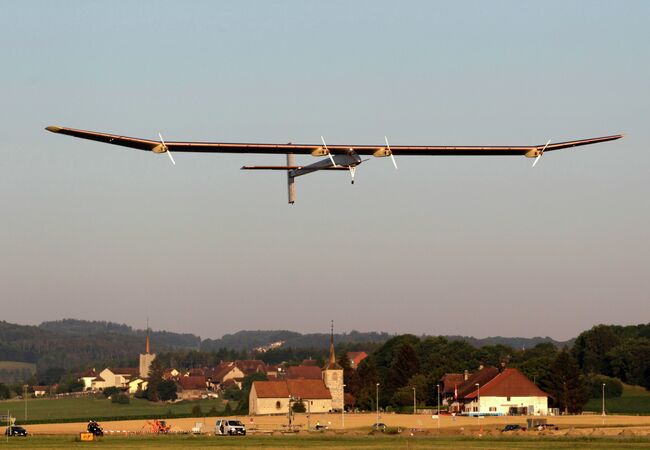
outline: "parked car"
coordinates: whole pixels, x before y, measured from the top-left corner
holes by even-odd
[[[516,424],[508,424],[500,431],[504,432],[508,432],[512,431],[523,430],[523,429],[520,425]]]
[[[386,428],[386,424],[384,423],[376,423],[372,425],[372,429],[384,432]]]
[[[246,429],[244,425],[241,421],[237,420],[225,419],[217,419],[215,426],[215,435],[246,435]]]
[[[20,426],[12,425],[14,426],[7,427],[4,434],[7,436],[22,436],[24,437],[28,435],[28,433],[24,427]]]

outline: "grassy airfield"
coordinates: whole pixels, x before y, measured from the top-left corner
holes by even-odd
[[[77,442],[72,436],[40,436],[10,439],[8,443],[4,441],[0,444],[0,448],[134,448],[210,448],[217,447],[248,449],[284,449],[299,448],[322,449],[338,448],[381,449],[419,449],[442,448],[467,449],[573,449],[578,448],[601,449],[641,449],[650,447],[650,438],[606,437],[593,438],[575,437],[559,437],[555,438],[525,437],[437,437],[383,436],[379,435],[367,436],[300,436],[264,436],[224,437],[181,435],[159,436],[107,437],[95,442]]]

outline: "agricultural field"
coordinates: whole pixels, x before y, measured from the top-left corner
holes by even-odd
[[[93,443],[78,442],[72,436],[41,436],[9,439],[7,443],[0,444],[6,448],[75,448],[79,447],[116,448],[157,448],[162,449],[185,448],[212,448],[216,446],[228,448],[247,449],[281,449],[294,448],[329,449],[336,448],[340,449],[355,448],[370,450],[389,449],[419,449],[442,448],[467,449],[566,449],[587,448],[591,450],[610,449],[639,449],[648,448],[650,441],[642,438],[573,438],[569,437],[555,438],[530,438],[518,437],[496,438],[441,437],[381,436],[377,435],[369,436],[265,436],[223,437],[182,435],[184,436],[106,437]]]
[[[98,420],[112,420],[140,417],[162,418],[167,415],[184,416],[190,415],[197,406],[201,408],[202,415],[214,408],[221,413],[225,407],[220,399],[210,399],[191,401],[183,401],[171,404],[167,403],[153,403],[143,399],[131,398],[129,404],[116,404],[101,396],[99,397],[58,398],[17,400],[5,401],[0,402],[0,416],[9,413],[17,419],[17,423],[54,422],[87,421],[92,418]],[[27,410],[27,420],[25,420],[25,405]]]
[[[606,412],[612,414],[629,414],[650,415],[650,392],[639,386],[624,385],[622,396],[618,398],[607,398],[605,401]],[[593,411],[599,413],[602,411],[602,398],[594,398],[589,401],[585,407],[585,411]]]
[[[10,383],[22,380],[27,379],[36,372],[36,364],[24,362],[10,361],[0,361],[0,382],[5,383]]]

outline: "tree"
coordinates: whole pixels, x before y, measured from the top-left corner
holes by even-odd
[[[249,397],[253,382],[258,381],[267,381],[268,379],[265,373],[261,372],[255,372],[245,377],[242,383],[241,401],[238,404],[238,411],[243,414],[248,414],[249,404]]]
[[[419,369],[419,359],[413,347],[410,343],[402,343],[397,349],[391,362],[387,375],[385,390],[392,395],[398,389],[406,385],[413,375],[417,373]]]
[[[607,355],[608,363],[611,370],[610,374],[618,378],[627,383],[640,385],[650,390],[650,339],[640,337],[627,340],[610,350]]]
[[[610,398],[621,397],[623,390],[623,385],[620,380],[602,375],[593,375],[587,378],[589,393],[591,398],[601,398],[603,391],[603,384],[605,384],[604,394],[606,398]]]
[[[172,380],[164,380],[159,383],[158,387],[158,391],[159,397],[161,401],[172,401],[177,399],[177,387],[176,383]]]
[[[164,367],[161,360],[156,357],[152,362],[150,366],[149,376],[147,388],[147,398],[151,401],[157,402],[157,401],[161,400],[160,395],[159,389],[163,379]]]
[[[423,374],[417,374],[410,378],[407,384],[396,391],[391,399],[391,404],[398,406],[413,406],[413,399],[414,395],[413,388],[415,388],[416,400],[418,404],[426,403],[426,399],[429,398],[428,392],[429,390],[429,385],[427,377]]]
[[[119,393],[120,391],[121,390],[116,387],[112,386],[104,389],[102,392],[104,396],[104,397],[108,398],[113,396]]]
[[[609,367],[606,356],[608,352],[621,343],[621,339],[614,326],[602,325],[598,325],[580,334],[576,339],[571,352],[576,359],[581,369],[586,373],[593,373],[610,374]]]
[[[11,395],[11,391],[10,391],[9,387],[2,383],[0,383],[0,400],[7,399],[9,399]]]
[[[306,412],[306,408],[304,403],[301,401],[296,401],[292,403],[292,411],[295,413],[304,413]]]
[[[589,393],[584,378],[576,361],[566,349],[559,353],[553,362],[548,373],[548,379],[543,380],[543,386],[551,396],[554,404],[566,413],[579,413],[589,398]]]
[[[360,364],[357,370],[358,375],[354,384],[347,389],[355,396],[356,404],[359,408],[367,410],[375,409],[375,394],[376,384],[379,380],[377,369],[372,357],[370,357],[363,360]]]

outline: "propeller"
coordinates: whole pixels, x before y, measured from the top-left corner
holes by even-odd
[[[543,154],[548,145],[550,144],[551,140],[549,139],[537,156],[534,161],[532,167],[536,167],[535,166],[540,158]]]
[[[164,149],[165,149],[173,165],[175,165],[175,162],[173,157],[169,149],[166,145],[162,136],[160,132],[159,134],[160,140]]]
[[[326,144],[323,136],[321,136],[321,139],[323,143],[324,147],[327,152],[327,154],[332,163],[334,167],[338,167],[337,166]]]
[[[351,177],[351,184],[354,184],[355,181],[354,176],[355,178],[356,167],[351,165],[347,167],[349,168],[350,173]]]
[[[387,136],[385,136],[385,140],[387,148],[393,164],[396,170],[398,169],[394,156],[390,148],[389,142],[388,141]]]

